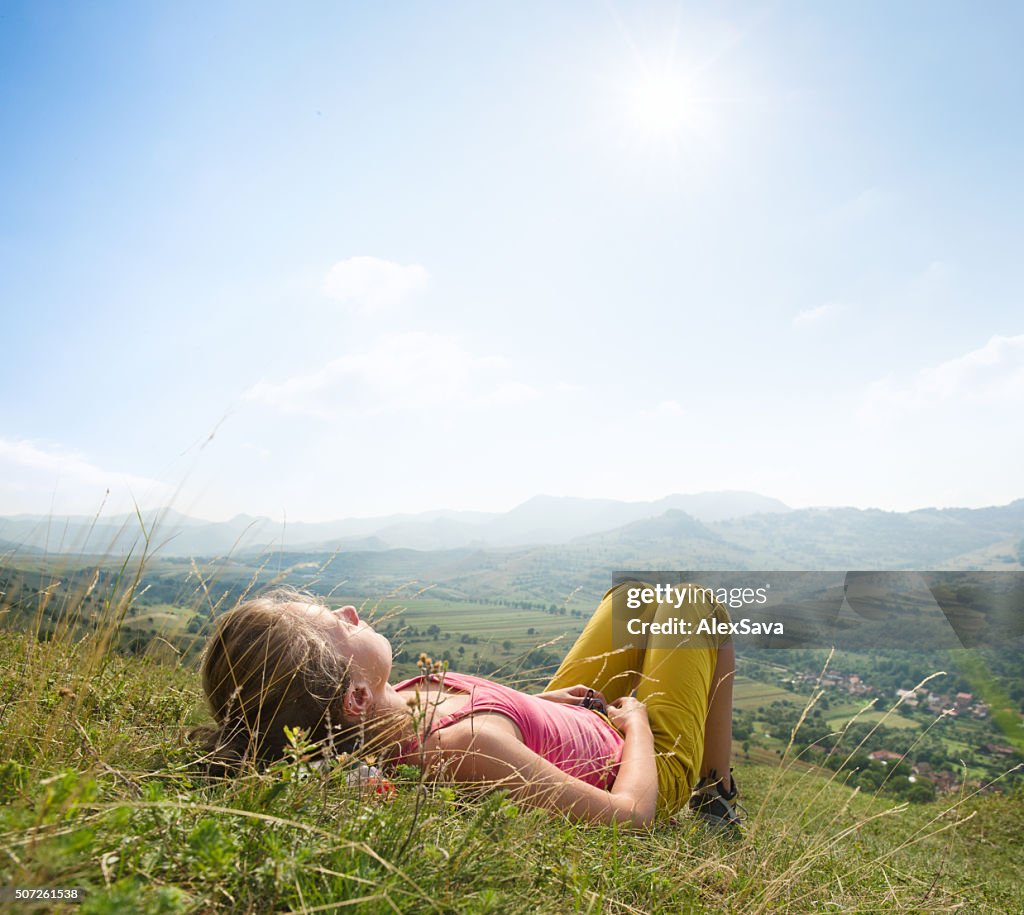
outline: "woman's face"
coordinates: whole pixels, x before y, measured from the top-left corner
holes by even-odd
[[[361,674],[371,688],[375,691],[387,684],[392,668],[392,649],[388,639],[376,631],[358,616],[356,609],[351,605],[332,610],[320,604],[294,603],[287,606],[293,611],[312,615],[323,625],[331,642],[337,649],[340,655],[351,660],[355,673]]]

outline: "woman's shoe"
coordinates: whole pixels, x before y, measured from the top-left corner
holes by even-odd
[[[738,796],[738,789],[730,769],[730,779],[731,787],[728,792],[724,791],[722,785],[723,780],[718,778],[716,773],[713,769],[707,776],[701,778],[694,790],[689,801],[689,809],[709,827],[738,835],[742,829],[742,818],[737,811],[743,808],[734,802]]]

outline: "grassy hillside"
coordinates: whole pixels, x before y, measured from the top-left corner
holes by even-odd
[[[800,767],[747,765],[737,771],[750,817],[746,837],[734,842],[709,835],[685,815],[644,835],[576,825],[542,813],[518,809],[500,795],[469,801],[447,787],[426,787],[408,772],[393,803],[380,803],[348,785],[344,769],[313,773],[299,761],[228,782],[205,782],[189,765],[196,752],[182,739],[188,726],[204,719],[195,673],[155,646],[151,656],[128,658],[106,652],[101,634],[75,644],[61,637],[42,642],[29,633],[0,632],[0,718],[7,750],[0,772],[1,885],[85,886],[90,891],[82,912],[324,911],[395,912],[712,912],[929,911],[1012,912],[1024,909],[1024,868],[1019,841],[1024,831],[1024,796],[960,796],[911,807],[853,792],[836,776]]]

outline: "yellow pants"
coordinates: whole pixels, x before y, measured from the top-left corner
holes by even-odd
[[[547,687],[548,691],[581,684],[602,692],[610,703],[636,690],[636,697],[645,704],[654,737],[658,778],[658,809],[670,813],[685,805],[698,778],[703,751],[708,699],[718,651],[706,637],[696,641],[703,647],[648,647],[648,636],[631,636],[629,646],[617,648],[612,644],[612,601],[625,601],[625,589],[646,586],[641,582],[624,582],[609,590]],[[684,602],[680,607],[664,603],[649,603],[630,613],[648,624],[676,618],[686,619],[694,625],[711,614],[710,604]],[[729,619],[722,605],[714,604],[713,611],[717,619]],[[651,643],[668,644],[663,637],[650,637]]]

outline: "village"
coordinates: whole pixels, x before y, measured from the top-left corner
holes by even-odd
[[[951,747],[947,753],[927,752],[917,740],[902,752],[868,741],[873,747],[866,757],[891,773],[899,769],[910,784],[930,784],[938,794],[957,792],[965,786],[986,793],[994,789],[986,778],[978,778],[979,770],[1007,772],[1020,762],[1021,754],[1012,746],[997,739],[999,732],[990,722],[991,711],[988,705],[969,691],[946,692],[934,691],[926,687],[900,687],[884,689],[870,684],[859,674],[833,670],[822,673],[797,672],[788,682],[797,688],[823,688],[834,695],[831,702],[835,705],[835,693],[861,698],[882,700],[891,695],[895,700],[891,713],[915,729],[928,717],[973,723],[971,728],[956,728],[957,737],[968,741],[974,752],[954,754]],[[899,735],[897,731],[880,728],[872,737]],[[994,739],[979,742],[975,739],[984,733]],[[974,765],[965,766],[964,756]],[[980,726],[988,722],[983,731]]]
[[[954,718],[968,714],[975,719],[984,720],[989,716],[988,706],[968,692],[946,693],[937,693],[921,688],[896,688],[894,692],[898,707],[908,709],[923,708],[936,715],[943,714]],[[838,671],[828,671],[823,674],[809,673],[797,673],[790,682],[798,685],[834,688],[855,696],[884,695],[883,691],[866,683],[859,674],[848,674]]]

